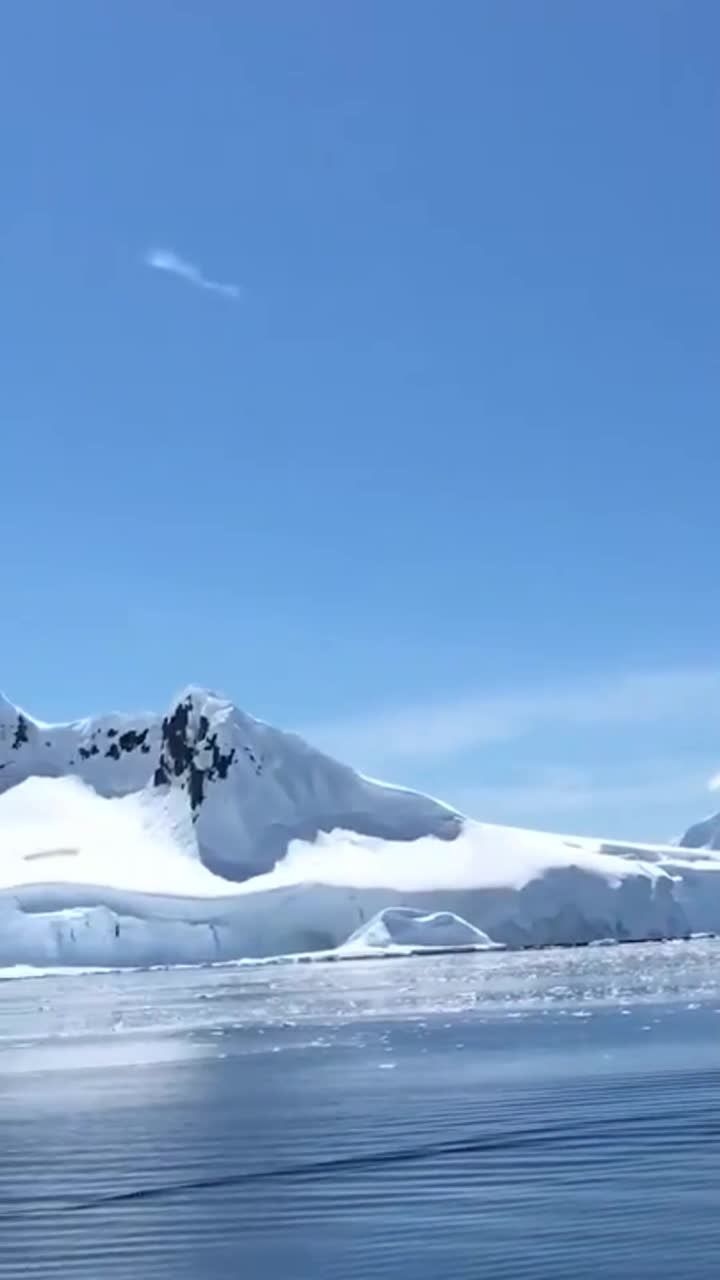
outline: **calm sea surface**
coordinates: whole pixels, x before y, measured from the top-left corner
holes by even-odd
[[[720,942],[703,942],[347,963],[33,978],[0,982],[0,1277],[126,1278],[394,1280],[620,1278],[715,1280],[720,1274]]]

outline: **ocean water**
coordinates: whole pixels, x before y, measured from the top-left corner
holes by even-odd
[[[54,976],[0,981],[0,1278],[73,1278],[327,1280],[576,1279],[715,1280],[720,1268],[720,943],[701,942],[325,964]]]

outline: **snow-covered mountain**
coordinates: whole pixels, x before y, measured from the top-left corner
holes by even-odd
[[[312,748],[299,737],[268,726],[205,690],[189,689],[165,714],[109,715],[62,725],[46,725],[4,700],[0,704],[0,965],[110,965],[213,961],[330,950],[352,939],[398,946],[398,929],[412,935],[412,946],[436,946],[440,936],[519,945],[684,936],[693,931],[720,929],[720,858],[705,850],[620,845],[494,826],[471,820],[430,797],[368,779]]]
[[[271,868],[294,839],[314,839],[318,832],[344,828],[366,835],[411,840],[427,834],[450,840],[458,833],[462,819],[453,810],[421,794],[371,781],[309,746],[299,736],[274,729],[206,690],[190,688],[183,692],[164,716],[142,713],[127,715],[112,714],[55,726],[38,721],[4,699],[0,699],[0,793],[29,777],[78,777],[102,797],[121,797],[147,788],[161,795],[170,790],[182,792],[195,830],[201,862],[220,875],[239,881]]]
[[[693,849],[704,849],[716,851],[720,851],[720,813],[716,813],[688,828],[679,841],[679,847]]]

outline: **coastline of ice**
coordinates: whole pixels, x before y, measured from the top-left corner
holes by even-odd
[[[647,859],[628,847],[627,856],[603,852],[601,845],[466,821],[454,842],[427,836],[415,841],[394,841],[339,831],[320,835],[313,843],[295,841],[274,870],[235,884],[211,873],[162,823],[143,800],[100,798],[73,780],[33,779],[0,798],[0,830],[6,801],[12,795],[16,820],[21,800],[34,814],[25,846],[9,858],[5,850],[0,870],[0,965],[140,966],[174,963],[198,964],[332,950],[343,946],[381,912],[409,908],[425,915],[451,913],[493,942],[512,946],[686,936],[692,932],[713,931],[720,916],[720,863],[703,858],[680,867],[679,850],[647,850]],[[47,788],[66,790],[82,842],[73,845],[63,824],[46,850],[37,847],[37,813],[49,814]]]

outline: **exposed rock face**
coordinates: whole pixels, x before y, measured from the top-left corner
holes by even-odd
[[[162,722],[160,757],[152,780],[156,787],[170,785],[173,779],[185,779],[191,807],[194,813],[200,808],[206,795],[206,784],[219,779],[225,781],[236,754],[236,747],[232,746],[224,753],[218,742],[218,730],[212,731],[208,716],[203,713],[197,714],[192,695],[188,694]],[[245,752],[257,767],[256,771],[259,775],[261,767],[249,747],[244,747]]]

